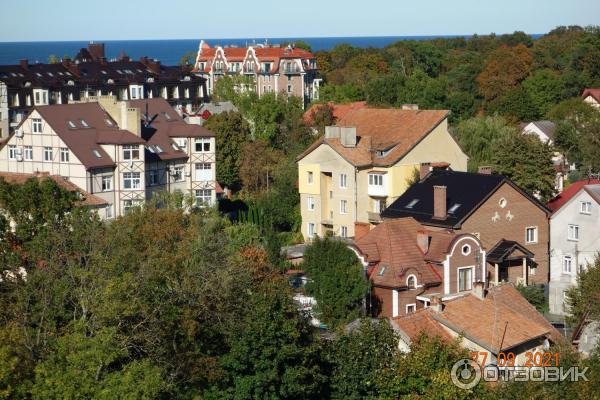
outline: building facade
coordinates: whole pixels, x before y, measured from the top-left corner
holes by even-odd
[[[99,213],[102,218],[109,219],[121,215],[150,198],[154,192],[161,190],[172,192],[179,190],[195,198],[197,205],[213,204],[216,200],[215,163],[215,145],[214,134],[200,126],[186,124],[164,99],[159,98],[129,102],[118,101],[113,95],[88,99],[96,101],[75,104],[42,106],[35,107],[21,123],[0,151],[0,171],[19,173],[36,173],[43,172],[62,177],[81,189],[105,201],[106,205]]]
[[[326,135],[314,143],[298,158],[299,188],[301,202],[302,232],[307,241],[316,236],[334,235],[344,237],[356,237],[356,231],[382,221],[379,214],[406,190],[423,162],[441,162],[455,170],[466,171],[468,158],[448,131],[447,111],[386,109],[368,109],[352,110],[338,121],[336,126],[326,128]]]
[[[208,94],[212,93],[216,82],[223,76],[243,76],[252,79],[252,86],[244,89],[252,89],[260,96],[266,93],[283,93],[303,99],[305,105],[318,98],[320,81],[317,77],[317,69],[316,58],[311,52],[290,46],[286,47],[258,45],[245,48],[217,46],[213,48],[201,40],[197,56],[194,71],[200,76],[207,80]]]
[[[548,203],[548,207],[553,210],[550,220],[550,268],[549,301],[550,313],[558,315],[568,315],[568,308],[565,302],[567,290],[576,285],[578,274],[587,268],[588,264],[593,264],[594,260],[600,249],[600,186],[600,180],[575,182],[557,197]]]
[[[115,60],[106,60],[103,44],[90,44],[87,49],[82,49],[73,60],[65,59],[55,64],[29,64],[27,60],[21,60],[19,65],[0,65],[0,122],[8,119],[9,129],[4,126],[6,122],[0,123],[2,130],[2,138],[6,138],[22,120],[34,107],[57,104],[68,104],[99,96],[114,96],[123,101],[151,98],[163,98],[180,113],[192,112],[208,99],[206,80],[193,74],[189,66],[163,66],[159,61],[143,57],[138,61],[133,61],[126,54]],[[3,98],[3,89],[6,93]],[[3,108],[3,100],[6,104]]]

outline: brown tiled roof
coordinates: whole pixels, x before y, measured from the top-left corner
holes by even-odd
[[[421,310],[403,317],[396,317],[392,318],[391,323],[401,329],[402,333],[408,336],[408,339],[412,341],[425,334],[430,337],[436,337],[447,343],[454,341],[452,337],[437,321],[433,319],[430,313],[427,309],[421,309]]]
[[[161,160],[182,159],[187,159],[187,153],[180,150],[175,150],[172,146],[173,142],[171,138],[178,137],[194,138],[199,137],[215,137],[214,133],[202,126],[193,124],[186,123],[180,115],[171,107],[167,101],[162,98],[152,98],[154,99],[133,100],[128,103],[130,107],[140,108],[142,116],[146,111],[146,104],[148,107],[148,118],[156,117],[148,128],[142,128],[142,136],[148,146],[158,146],[164,151],[159,153],[146,151],[146,159],[151,161],[154,157]]]
[[[83,190],[71,182],[58,175],[50,175],[47,173],[38,173],[34,174],[24,173],[0,172],[0,178],[3,178],[7,182],[15,184],[24,184],[28,179],[35,178],[40,180],[48,178],[53,180],[64,189],[70,192],[79,192],[81,197],[77,204],[88,206],[102,206],[107,204],[106,201],[98,197]]]
[[[357,127],[357,146],[353,148],[343,147],[338,139],[330,139],[320,138],[298,157],[298,161],[322,144],[327,144],[354,166],[387,166],[392,165],[404,156],[446,118],[449,112],[445,110],[412,110],[364,108],[351,111],[335,123],[339,126],[346,126]],[[385,156],[381,157],[375,155],[375,151],[389,151]]]
[[[600,102],[600,88],[585,88],[582,93],[582,97],[585,98],[588,96],[592,96],[596,101]]]
[[[121,130],[113,119],[102,109],[98,103],[77,103],[73,104],[41,106],[35,108],[87,169],[114,166],[113,159],[101,148],[100,143],[124,144],[144,143],[143,139],[128,131]],[[75,128],[69,127],[69,121],[74,122]],[[95,149],[102,157],[97,157],[93,152]],[[82,118],[87,123],[87,128],[81,123]]]
[[[439,263],[444,259],[450,245],[457,235],[451,233],[427,230],[413,218],[402,218],[385,220],[360,239],[356,241],[355,245],[359,252],[364,255],[366,259],[372,267],[370,277],[374,285],[389,287],[406,287],[406,278],[411,274],[416,274],[418,282],[428,285],[434,285],[442,282],[442,278],[432,263]],[[417,245],[417,236],[419,232],[423,232],[430,236],[429,250],[425,255]]]

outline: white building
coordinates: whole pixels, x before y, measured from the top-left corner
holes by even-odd
[[[187,124],[164,99],[160,98],[123,102],[111,96],[100,96],[95,102],[61,105],[36,106],[18,126],[15,133],[0,150],[0,171],[15,173],[36,173],[43,172],[62,177],[83,190],[106,201],[106,206],[98,212],[102,218],[109,219],[124,214],[128,209],[149,199],[154,191],[163,190],[173,192],[178,190],[195,198],[198,205],[211,204],[216,201],[215,160],[215,134],[200,126]]]
[[[554,199],[548,203],[548,207],[554,211],[550,218],[550,268],[549,299],[550,313],[563,316],[569,312],[565,303],[566,291],[577,283],[577,274],[586,268],[588,264],[593,262],[596,255],[600,250],[600,180],[575,182]]]

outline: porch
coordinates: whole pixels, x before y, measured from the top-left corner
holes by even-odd
[[[529,276],[535,273],[536,264],[534,258],[534,254],[524,246],[517,242],[508,240],[502,239],[487,253],[487,261],[491,269],[491,273],[488,273],[488,279],[490,283],[497,285],[502,282],[510,282],[517,284],[528,285],[529,281]],[[487,271],[490,272],[489,266]]]

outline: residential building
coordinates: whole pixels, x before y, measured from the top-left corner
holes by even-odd
[[[209,95],[214,89],[215,84],[222,76],[241,76],[252,78],[253,82],[251,87],[238,88],[242,90],[249,89],[253,90],[260,96],[266,93],[284,93],[302,98],[305,105],[319,97],[319,85],[321,80],[317,78],[317,69],[316,58],[311,52],[291,46],[284,47],[261,45],[250,46],[246,48],[217,46],[211,47],[201,40],[198,51],[194,71],[200,76],[207,79]]]
[[[525,284],[547,284],[549,280],[549,226],[548,219],[550,211],[534,197],[525,192],[510,180],[503,176],[491,174],[491,169],[483,168],[480,173],[471,173],[439,169],[428,172],[425,167],[420,181],[414,184],[381,214],[384,219],[404,218],[411,217],[428,227],[440,230],[448,230],[459,233],[470,233],[479,238],[486,252],[486,281],[497,284],[503,281]]]
[[[365,108],[349,112],[337,122],[336,126],[326,127],[325,136],[318,140],[297,158],[299,173],[299,189],[301,202],[302,232],[307,241],[316,236],[335,235],[345,237],[354,237],[357,229],[369,229],[369,225],[380,222],[380,213],[404,192],[424,162],[441,162],[455,170],[466,172],[468,157],[448,131],[448,111],[435,110],[381,109]]]
[[[585,102],[598,109],[600,109],[600,88],[587,88],[583,90],[582,95],[581,95],[584,101]]]
[[[400,338],[399,346],[401,350],[408,352],[413,341],[423,334],[439,337],[443,341],[450,342],[458,339],[462,347],[472,352],[478,352],[478,362],[500,366],[508,360],[516,366],[523,366],[537,354],[546,354],[550,345],[563,341],[560,334],[510,283],[486,289],[482,282],[477,282],[473,291],[464,294],[444,297],[433,297],[431,306],[406,316],[392,319],[392,326],[398,331]],[[503,353],[504,359],[498,360],[500,353]]]
[[[104,53],[104,44],[91,44],[86,48],[81,49],[74,60],[64,59],[58,64],[29,64],[27,60],[21,60],[20,65],[4,65],[0,67],[0,121],[6,120],[6,110],[3,101],[7,102],[10,133],[21,122],[34,107],[55,104],[68,104],[103,95],[116,96],[118,100],[131,100],[162,97],[179,112],[191,112],[207,99],[206,80],[193,74],[190,67],[172,66],[163,66],[159,61],[143,57],[138,61],[134,61],[124,54],[117,60],[107,60]],[[3,138],[8,137],[9,131],[1,124]],[[3,98],[3,90],[7,91]]]
[[[10,125],[9,117],[8,96],[8,90],[6,84],[2,81],[0,81],[0,139],[4,137],[8,136],[9,129]]]
[[[214,115],[226,112],[235,112],[239,111],[231,101],[218,102],[214,101],[210,102],[201,104],[199,108],[193,113],[189,113],[184,116],[186,121],[187,122],[201,125],[213,115]]]
[[[457,233],[428,229],[411,217],[387,220],[378,225],[364,236],[357,239],[351,248],[356,251],[366,270],[371,284],[371,289],[367,300],[369,313],[373,316],[391,318],[410,314],[429,306],[432,295],[442,296],[472,291],[474,282],[486,282],[485,266],[486,255],[478,238],[471,234]]]
[[[568,289],[576,285],[578,274],[586,268],[588,264],[593,263],[596,256],[600,250],[600,180],[586,180],[573,183],[546,205],[553,211],[550,220],[550,264],[549,305],[551,314],[562,315],[568,314],[568,309],[565,303],[566,293]]]
[[[81,189],[107,202],[99,216],[108,219],[122,215],[132,207],[146,200],[157,190],[175,191],[179,190],[195,198],[198,205],[211,204],[216,199],[215,164],[215,141],[213,133],[200,126],[187,124],[171,107],[165,99],[157,98],[125,102],[119,101],[113,96],[101,96],[89,102],[64,105],[35,106],[0,150],[0,171],[22,173],[44,172],[62,177]]]

